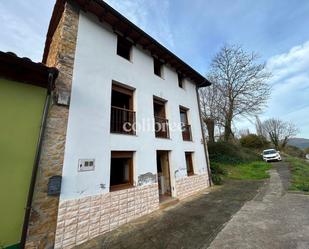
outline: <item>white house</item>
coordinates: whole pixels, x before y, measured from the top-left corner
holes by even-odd
[[[58,108],[67,107],[68,117],[63,156],[61,195],[59,202],[55,243],[56,248],[69,247],[81,243],[159,208],[161,203],[171,198],[181,199],[210,185],[207,151],[203,136],[198,99],[198,88],[211,85],[205,78],[168,50],[101,0],[82,0],[68,1],[59,0],[56,5],[52,18],[45,47],[44,62],[49,65],[57,66],[60,72],[56,94],[56,102]]]

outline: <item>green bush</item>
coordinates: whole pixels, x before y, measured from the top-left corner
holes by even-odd
[[[245,162],[254,161],[260,160],[260,155],[257,153],[247,148],[244,148],[239,145],[235,143],[219,142],[215,142],[217,143],[210,143],[208,146],[209,155],[210,161],[211,163],[216,162],[218,163],[237,164]]]
[[[211,172],[212,182],[216,185],[221,185],[222,183],[222,176],[223,176],[227,175],[227,171],[218,163],[212,162],[210,168],[211,168]]]
[[[257,134],[249,134],[245,136],[242,136],[239,141],[241,142],[240,143],[243,147],[257,149],[261,149],[265,147],[268,147],[266,146],[270,144],[269,143],[264,137],[256,135]]]
[[[212,174],[212,179],[213,183],[218,185],[222,184],[223,178],[224,176],[228,176],[228,171],[229,167],[237,167],[243,164],[261,160],[261,156],[255,152],[251,149],[245,148],[236,143],[229,142],[229,143],[221,141],[220,142],[212,143],[208,144],[209,157],[210,161],[210,166]],[[240,171],[243,172],[245,171]]]

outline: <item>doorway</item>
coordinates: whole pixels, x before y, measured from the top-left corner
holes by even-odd
[[[158,180],[159,196],[160,202],[164,201],[167,199],[171,198],[171,187],[170,176],[169,157],[169,151],[157,151],[157,174]]]

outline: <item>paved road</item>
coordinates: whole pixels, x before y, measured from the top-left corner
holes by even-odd
[[[83,249],[87,248],[91,249],[102,248],[121,248],[144,249],[150,248],[154,249],[159,248],[200,248],[207,247],[222,228],[226,222],[230,220],[232,215],[236,213],[243,205],[246,201],[250,200],[256,195],[259,188],[265,182],[261,181],[231,181],[221,187],[217,187],[209,192],[209,189],[192,198],[182,202],[175,206],[164,210],[159,210],[144,218],[139,219],[104,235],[94,239],[78,247]]]
[[[157,211],[146,217],[137,220],[92,240],[78,247],[84,249],[109,248],[128,248],[133,249],[162,248],[193,248],[202,248],[221,249],[244,249],[248,248],[271,249],[300,248],[309,249],[309,196],[287,193],[289,177],[289,171],[286,163],[276,163],[270,172],[271,178],[266,181],[229,181],[224,186],[213,189],[209,192],[205,191],[195,197],[182,202],[171,208]]]
[[[296,194],[287,192],[289,175],[288,167],[284,162],[275,164],[274,165],[275,168],[270,171],[271,178],[269,184],[265,185],[262,190],[253,200],[246,203],[233,217],[210,245],[209,249],[247,249],[261,248],[266,249],[293,249],[291,248],[305,249],[309,249],[309,195]]]

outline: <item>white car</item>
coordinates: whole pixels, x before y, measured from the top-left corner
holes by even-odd
[[[267,162],[272,161],[280,161],[282,160],[280,154],[280,152],[275,150],[276,149],[266,149],[268,150],[264,150],[262,154],[263,158],[263,160]]]

